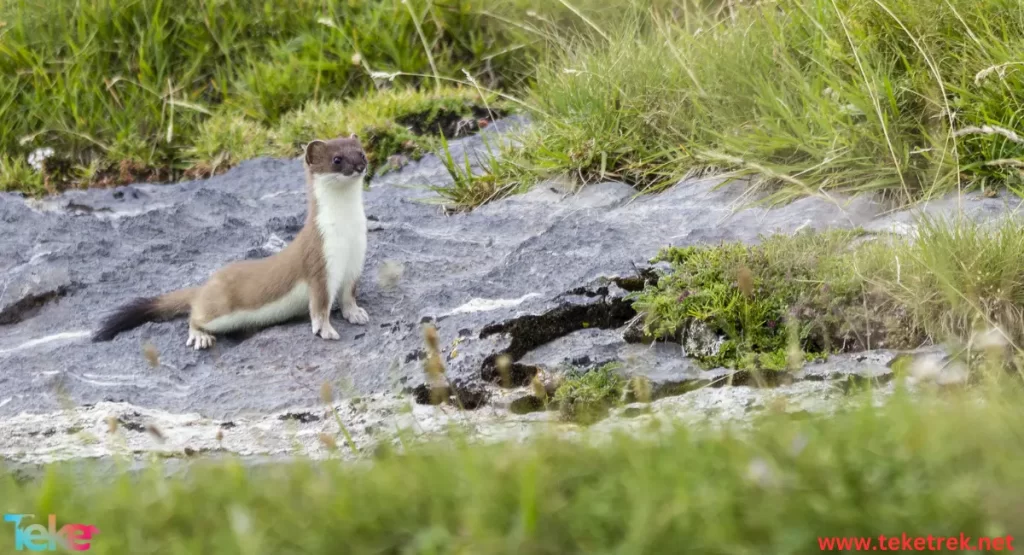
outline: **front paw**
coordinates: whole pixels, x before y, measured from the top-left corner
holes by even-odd
[[[312,325],[312,330],[313,334],[328,340],[336,340],[340,339],[340,336],[330,323],[329,319],[318,319],[314,318],[311,323]]]
[[[349,322],[356,325],[366,325],[369,321],[369,317],[367,313],[363,308],[353,305],[348,307],[344,307],[342,311],[342,316]]]
[[[322,338],[328,340],[340,340],[340,335],[329,323],[320,330],[319,335]]]

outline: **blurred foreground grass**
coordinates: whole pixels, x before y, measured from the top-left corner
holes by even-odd
[[[983,402],[968,391],[945,391],[912,398],[899,390],[883,409],[870,408],[868,391],[863,404],[832,418],[795,418],[777,412],[761,418],[753,429],[716,429],[690,425],[664,429],[647,439],[614,434],[595,445],[545,438],[526,444],[507,443],[484,446],[433,443],[402,454],[383,450],[364,464],[298,462],[250,469],[233,462],[199,462],[184,477],[166,478],[156,466],[143,475],[90,478],[55,466],[43,480],[19,483],[9,477],[0,482],[0,502],[7,513],[57,514],[59,523],[94,524],[101,530],[90,551],[101,554],[534,553],[758,553],[818,553],[818,536],[987,536],[1020,533],[1024,520],[1019,501],[1024,491],[1024,443],[1018,422],[1024,415],[1019,388],[1003,385]],[[0,545],[13,546],[13,526],[0,526]]]

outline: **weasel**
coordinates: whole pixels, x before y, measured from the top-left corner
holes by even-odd
[[[107,317],[93,335],[93,341],[109,341],[118,334],[151,321],[161,321],[189,313],[189,327],[186,345],[197,350],[209,348],[215,343],[215,335],[247,329],[262,328],[309,314],[313,334],[327,340],[340,339],[329,318],[331,308],[340,297],[342,317],[352,324],[365,325],[370,320],[367,312],[356,303],[355,286],[363,270],[367,245],[367,225],[362,196],[368,161],[357,135],[347,137],[309,142],[304,151],[308,206],[305,224],[293,242],[277,253],[264,259],[234,262],[217,271],[201,286],[182,289],[154,297],[136,299],[122,306]]]

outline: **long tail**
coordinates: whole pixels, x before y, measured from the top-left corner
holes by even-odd
[[[98,329],[93,333],[92,341],[110,341],[119,333],[133,329],[148,322],[168,319],[187,313],[199,288],[187,288],[168,293],[157,297],[141,298],[136,299],[122,306],[105,318]]]

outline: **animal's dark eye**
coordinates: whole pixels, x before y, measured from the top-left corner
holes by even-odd
[[[342,158],[339,156],[335,156],[333,159],[333,163],[336,165],[340,165],[342,162]]]

